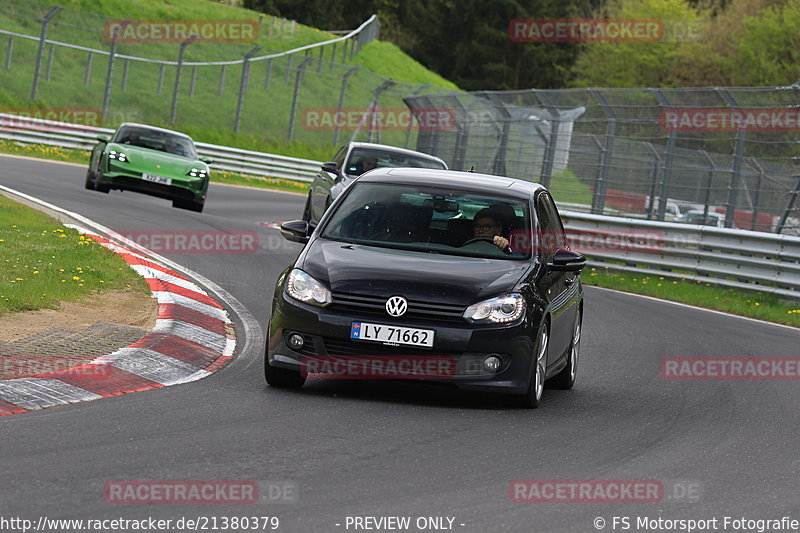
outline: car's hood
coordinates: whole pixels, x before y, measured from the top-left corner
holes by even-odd
[[[109,150],[114,150],[121,151],[126,154],[131,167],[139,171],[162,175],[165,174],[184,176],[193,168],[207,168],[206,164],[200,161],[196,161],[186,157],[150,149],[124,144],[113,144],[109,146]]]
[[[467,306],[478,301],[510,291],[530,267],[528,261],[520,261],[452,256],[351,244],[318,238],[308,247],[298,267],[326,285],[333,291],[378,296],[400,295],[410,299]]]

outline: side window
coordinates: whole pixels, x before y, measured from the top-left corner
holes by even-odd
[[[333,160],[337,165],[337,169],[343,169],[344,161],[347,151],[347,146],[343,146],[337,153]]]
[[[553,255],[558,248],[567,248],[568,246],[562,223],[558,214],[557,209],[551,197],[546,193],[541,193],[538,197],[536,203],[536,210],[539,223],[539,245],[543,255],[548,257]]]

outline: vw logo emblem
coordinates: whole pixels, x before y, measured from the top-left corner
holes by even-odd
[[[390,316],[399,317],[405,314],[408,308],[408,304],[406,299],[401,296],[393,296],[386,301],[385,307],[387,312]]]

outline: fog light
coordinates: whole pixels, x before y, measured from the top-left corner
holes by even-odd
[[[484,360],[484,367],[488,370],[492,372],[496,372],[500,368],[501,364],[501,359],[495,355],[488,355]]]
[[[289,334],[288,341],[289,347],[294,350],[298,350],[303,347],[304,343],[304,339],[300,334],[296,333]]]

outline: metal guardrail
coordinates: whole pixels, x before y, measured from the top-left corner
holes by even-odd
[[[800,237],[743,230],[664,222],[572,212],[561,212],[574,248],[585,253],[591,266],[617,271],[656,275],[672,279],[685,279],[725,287],[773,294],[785,298],[800,299]]]
[[[800,237],[750,231],[654,221],[576,212],[574,204],[559,204],[565,224],[574,248],[587,254],[591,266],[618,271],[657,275],[667,278],[692,280],[719,286],[774,294],[781,297],[800,299]],[[199,154],[214,158],[213,169],[237,172],[257,177],[276,177],[305,182],[311,182],[320,162],[197,142]],[[0,114],[0,138],[26,144],[41,144],[89,150],[97,143],[96,135],[114,133],[110,129]]]
[[[239,173],[260,178],[274,177],[304,182],[311,182],[321,162],[205,143],[196,143],[198,153],[202,156],[213,158],[212,169]],[[0,139],[26,144],[39,144],[85,150],[90,150],[98,142],[96,137],[103,134],[110,135],[115,130],[104,128],[73,124],[0,113]]]

